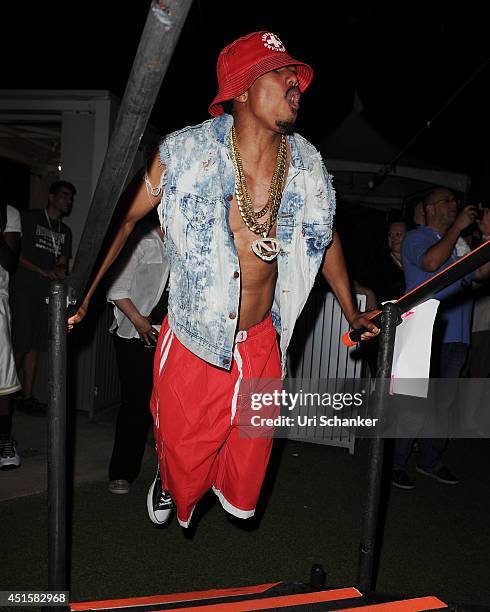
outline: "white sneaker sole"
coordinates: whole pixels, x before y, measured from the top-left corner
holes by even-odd
[[[161,525],[165,524],[169,519],[173,511],[173,508],[163,511],[158,511],[161,518],[157,517],[155,512],[153,509],[153,494],[156,482],[156,477],[148,491],[147,498],[147,508],[148,514],[150,519],[154,524]]]
[[[108,489],[110,493],[119,495],[128,494],[129,492],[129,488],[114,488],[108,487]]]
[[[392,480],[391,479],[391,484],[395,487],[399,489],[406,490],[412,490],[416,487],[415,486],[414,484],[410,485],[403,485]]]
[[[21,463],[20,457],[17,456],[12,458],[4,459],[0,462],[0,469],[3,470],[11,470],[20,467]]]
[[[453,485],[459,484],[460,482],[459,480],[455,481],[450,481],[439,477],[435,474],[418,467],[416,467],[416,471],[437,481],[444,484]]]

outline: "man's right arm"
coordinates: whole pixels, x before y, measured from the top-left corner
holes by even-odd
[[[140,172],[134,178],[120,197],[122,202],[127,201],[126,213],[94,279],[76,314],[69,318],[69,326],[81,321],[85,315],[91,298],[101,280],[122,249],[137,222],[146,215],[159,203],[162,197],[162,193],[155,194],[153,190],[148,189],[144,179],[144,173]],[[154,187],[161,184],[162,175],[165,171],[165,167],[161,162],[158,152],[153,158],[148,169],[148,177],[150,184]]]
[[[57,276],[54,270],[49,270],[43,269],[39,266],[24,256],[20,254],[19,261],[19,265],[24,268],[47,278],[51,280],[56,280]]]
[[[471,205],[465,207],[458,216],[453,224],[436,244],[429,248],[421,260],[421,266],[424,271],[433,272],[440,268],[450,257],[462,230],[469,226],[475,221],[476,215],[476,207]]]

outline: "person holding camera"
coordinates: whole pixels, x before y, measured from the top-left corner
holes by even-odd
[[[167,313],[169,265],[164,253],[163,233],[160,227],[157,213],[155,209],[139,223],[111,271],[112,280],[107,292],[107,300],[114,304],[114,320],[109,330],[113,335],[121,387],[121,402],[116,425],[114,445],[109,467],[109,492],[116,494],[129,493],[131,483],[139,473],[144,453],[148,431],[152,418],[149,405],[151,396],[154,352],[161,324]]]
[[[435,187],[424,197],[425,223],[407,234],[402,247],[402,260],[405,276],[406,292],[414,288],[449,266],[465,254],[457,246],[461,232],[475,222],[479,214],[477,206],[468,205],[459,210],[459,201],[449,189],[442,187]],[[441,301],[434,327],[431,358],[431,377],[446,379],[458,379],[465,362],[470,342],[472,302],[469,292],[473,280],[480,281],[490,277],[490,263],[486,263],[473,273],[454,283],[433,297]],[[459,481],[442,462],[442,456],[447,444],[447,428],[450,408],[457,389],[447,381],[439,383],[435,396],[435,402],[433,414],[437,413],[436,437],[423,437],[423,428],[419,437],[418,472],[446,484],[457,484]],[[407,473],[407,464],[413,444],[413,437],[396,439],[392,483],[401,489],[413,489],[414,485]]]

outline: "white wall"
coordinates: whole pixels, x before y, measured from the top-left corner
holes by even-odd
[[[94,141],[94,130],[95,118],[93,113],[86,111],[82,112],[63,112],[62,118],[61,161],[62,171],[59,179],[67,180],[74,184],[77,190],[73,208],[70,216],[65,218],[64,222],[72,229],[73,241],[72,247],[74,256],[78,247],[79,242],[92,196],[93,187],[92,182],[92,172]]]

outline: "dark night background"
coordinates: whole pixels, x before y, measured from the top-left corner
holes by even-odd
[[[194,0],[150,120],[163,134],[208,119],[207,108],[217,89],[215,68],[218,52],[238,36],[261,29],[277,32],[291,55],[312,65],[316,77],[301,102],[297,130],[317,146],[350,112],[356,91],[364,106],[363,116],[401,150],[484,64],[483,68],[407,151],[409,155],[471,176],[472,186],[468,201],[490,203],[490,132],[488,84],[490,73],[489,23],[483,3],[397,2],[326,2],[322,0]],[[317,548],[318,526],[309,506],[296,503],[297,490],[321,473],[335,474],[328,488],[322,482],[314,492],[330,511],[318,525],[327,539],[331,558],[352,544],[343,568],[333,570],[334,579],[350,577],[356,562],[358,527],[364,492],[364,456],[346,472],[335,472],[329,462],[334,455],[318,445],[313,445],[314,470],[306,458],[291,455],[283,470],[288,484],[274,511],[269,507],[271,541],[281,544],[278,557],[264,555],[263,539],[244,532],[244,539],[232,540],[229,525],[200,532],[204,553],[191,541],[183,540],[173,524],[163,548],[154,531],[144,532],[141,503],[146,475],[139,480],[135,496],[124,512],[96,484],[82,490],[76,507],[74,525],[80,520],[79,540],[74,542],[73,582],[85,599],[127,593],[148,594],[147,579],[162,591],[188,590],[189,575],[197,589],[211,586],[206,571],[196,577],[196,559],[212,573],[216,564],[215,542],[223,541],[226,555],[217,559],[227,570],[220,586],[263,580],[261,571],[276,575],[288,558],[294,571],[296,559]],[[1,89],[103,89],[122,97],[151,1],[17,2],[2,3],[0,18]],[[455,492],[420,481],[412,501],[395,497],[386,532],[383,584],[409,591],[445,592],[481,602],[488,602],[488,502],[488,440],[469,441],[467,453],[457,441],[451,444],[466,479]],[[12,524],[24,526],[35,544],[33,552],[19,539],[17,530],[10,530],[22,566],[19,575],[39,576],[44,569],[44,513],[34,512],[29,497],[18,514],[12,510]],[[305,523],[311,534],[297,539],[276,534],[277,524],[297,525]],[[146,572],[123,573],[143,558]],[[5,568],[12,575],[17,568],[6,555]],[[86,558],[80,552],[86,544],[94,542]],[[162,574],[174,579],[171,588],[161,579]],[[352,486],[344,486],[345,473],[351,478]],[[247,555],[256,540],[258,553]],[[107,528],[105,517],[116,517]]]
[[[193,4],[155,106],[152,122],[165,133],[207,119],[207,107],[216,90],[215,64],[218,51],[235,38],[251,31],[265,29],[277,32],[291,54],[311,64],[317,76],[303,100],[297,129],[315,144],[339,123],[351,108],[354,92],[358,91],[364,106],[363,115],[388,139],[402,149],[489,57],[488,22],[476,4],[408,3],[337,3],[317,1],[299,2],[252,0],[243,3],[217,0],[195,0]],[[130,3],[88,2],[11,3],[2,5],[2,89],[109,89],[121,98],[147,14],[149,0]],[[485,199],[490,197],[490,182],[487,176],[490,166],[488,109],[490,105],[487,85],[490,69],[488,63],[409,150],[409,154],[454,170],[468,173],[472,177],[474,198]]]

